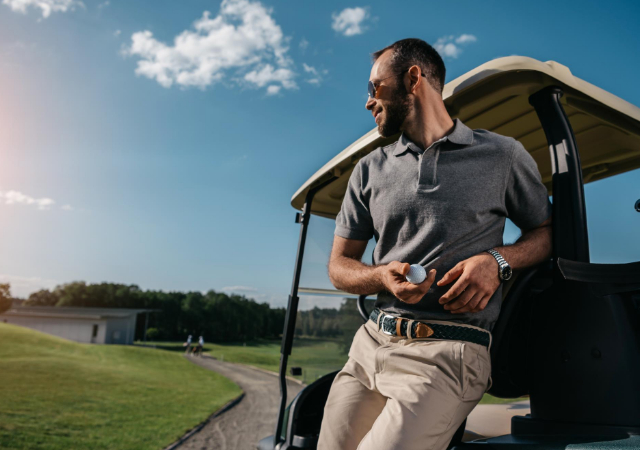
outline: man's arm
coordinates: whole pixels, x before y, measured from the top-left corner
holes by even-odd
[[[460,262],[450,270],[437,282],[438,286],[446,285],[457,279],[456,283],[440,298],[440,303],[444,305],[444,309],[453,313],[476,312],[483,310],[501,283],[498,275],[499,265],[493,256],[484,252]],[[536,227],[522,232],[522,236],[513,245],[497,247],[495,248],[515,271],[536,265],[550,258],[552,250],[552,237],[551,216]]]
[[[435,280],[436,272],[433,268],[423,283],[416,285],[407,282],[405,276],[409,270],[410,264],[394,261],[386,265],[367,265],[361,262],[368,241],[343,238],[335,235],[328,267],[329,278],[334,286],[338,289],[355,294],[364,295],[374,294],[385,289],[392,293],[399,299],[408,303],[416,303],[421,300]]]
[[[508,246],[494,247],[509,264],[513,270],[518,270],[533,266],[549,259],[552,253],[552,229],[551,224],[552,218],[550,217],[535,228],[526,231],[522,231],[522,236],[513,244]],[[497,267],[499,266],[496,260],[492,257]]]
[[[335,235],[332,250],[328,266],[328,271],[329,277],[332,283],[337,289],[359,295],[376,293],[384,289],[381,280],[379,272],[379,266],[375,266],[367,265],[361,262],[368,241],[362,240],[348,239]]]

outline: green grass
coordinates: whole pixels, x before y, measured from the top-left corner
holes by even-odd
[[[292,353],[289,359],[288,367],[302,367],[304,374],[300,377],[294,377],[306,384],[310,384],[322,375],[341,369],[347,360],[347,355],[342,352],[338,341],[334,340],[303,338],[295,338]],[[205,343],[204,352],[220,360],[254,366],[277,373],[279,369],[281,341],[263,341],[252,342],[230,344],[215,344]],[[526,398],[512,399],[502,399],[485,394],[480,402],[482,404],[505,404],[527,399]],[[183,343],[170,342],[149,343],[165,350],[184,352]]]
[[[335,340],[305,338],[294,339],[294,347],[289,360],[289,367],[299,366],[303,368],[303,376],[296,378],[308,384],[325,374],[342,368],[347,359],[347,355],[341,352],[339,342]],[[264,340],[244,343],[224,344],[217,344],[205,343],[203,352],[217,359],[229,362],[245,364],[257,367],[277,373],[279,370],[281,341]],[[158,348],[175,352],[185,352],[182,343],[172,342],[155,342],[147,345],[154,345]]]
[[[480,404],[507,404],[519,401],[528,400],[528,396],[517,398],[510,398],[506,399],[495,397],[489,394],[484,394],[482,400],[481,398]]]
[[[79,344],[20,327],[0,323],[0,448],[16,450],[29,449],[55,450],[70,449],[158,450],[168,445],[229,401],[241,394],[241,390],[235,384],[221,376],[191,363],[179,354],[129,346]]]

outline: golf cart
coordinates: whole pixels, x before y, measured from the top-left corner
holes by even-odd
[[[515,274],[503,289],[503,306],[494,330],[491,350],[493,383],[489,393],[502,399],[529,395],[531,414],[511,418],[511,434],[463,442],[464,422],[448,447],[460,450],[480,447],[488,449],[640,449],[640,262],[596,264],[590,262],[584,184],[619,175],[640,168],[640,108],[572,75],[568,68],[553,61],[541,62],[528,57],[512,56],[492,60],[446,84],[442,97],[452,119],[458,117],[469,127],[489,130],[518,139],[534,158],[553,202],[553,256],[549,261]],[[375,128],[346,148],[315,173],[293,196],[292,205],[297,209],[296,222],[302,224],[281,349],[280,377],[281,399],[275,435],[259,442],[258,450],[315,449],[326,399],[336,370],[309,383],[287,406],[287,366],[292,350],[301,295],[317,294],[353,296],[330,289],[314,289],[300,287],[303,257],[312,215],[331,222],[339,211],[353,167],[360,158],[399,137],[381,138]],[[360,324],[368,319],[367,296],[359,296],[356,303]],[[640,213],[640,201],[634,206]]]

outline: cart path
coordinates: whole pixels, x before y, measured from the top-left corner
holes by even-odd
[[[481,437],[490,437],[499,436],[511,433],[511,418],[514,416],[523,416],[531,413],[529,399],[508,404],[485,404],[477,405],[475,409],[469,414],[465,431],[465,435],[469,434],[464,440],[475,439]]]
[[[245,394],[240,402],[205,425],[201,430],[190,437],[179,446],[177,450],[255,450],[258,442],[263,438],[274,434],[276,417],[278,410],[280,389],[277,375],[249,366],[219,361],[205,355],[201,358],[189,357],[190,361],[207,369],[217,372],[238,384]],[[480,438],[510,434],[511,417],[515,415],[524,415],[530,412],[529,401],[522,401],[511,404],[479,405],[469,414],[464,441]],[[298,383],[288,380],[288,404],[303,387]]]
[[[239,403],[219,416],[214,418],[199,431],[183,442],[177,449],[182,450],[255,450],[258,442],[262,439],[274,434],[280,398],[279,380],[276,374],[272,374],[249,366],[219,361],[205,355],[201,357],[187,357],[190,361],[202,367],[216,372],[233,381],[244,391],[245,395]],[[304,386],[287,379],[288,404]]]

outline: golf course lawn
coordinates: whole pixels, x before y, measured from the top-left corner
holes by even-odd
[[[295,338],[293,346],[293,350],[288,362],[288,367],[301,367],[303,375],[295,377],[306,384],[310,384],[322,375],[341,369],[347,360],[347,355],[341,351],[340,344],[338,340],[307,338]],[[203,352],[217,359],[235,363],[250,365],[278,373],[279,369],[281,341],[274,341],[265,340],[261,341],[234,344],[217,344],[205,343]],[[151,344],[163,349],[178,352],[184,352],[183,343],[171,342],[156,342]],[[509,403],[525,399],[501,399],[485,393],[480,404],[498,404]]]
[[[241,394],[239,387],[224,377],[193,364],[177,353],[130,346],[79,344],[17,326],[0,323],[0,448],[16,450],[28,449],[93,450],[107,449],[120,450],[159,450],[170,444],[228,402]]]

